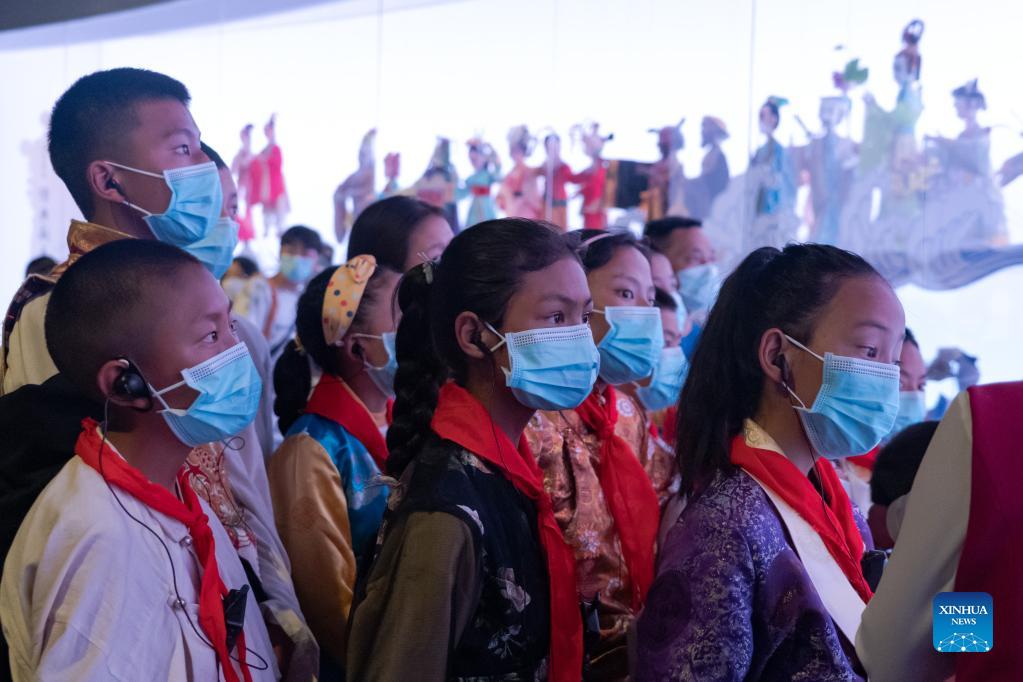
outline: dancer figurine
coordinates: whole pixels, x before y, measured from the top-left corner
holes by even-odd
[[[525,125],[512,128],[508,133],[509,155],[512,161],[512,167],[502,182],[497,199],[498,206],[510,217],[518,217],[536,220],[542,218],[542,203],[537,185],[537,175],[535,170],[527,165],[527,160],[533,150],[536,141]]]
[[[364,208],[376,200],[375,179],[375,157],[374,146],[376,130],[372,129],[365,134],[359,149],[358,169],[346,178],[335,190],[334,197],[335,220],[334,221],[335,235],[338,242],[342,241],[351,225]],[[347,208],[351,199],[352,209]]]
[[[500,160],[493,148],[481,139],[477,137],[468,141],[469,158],[474,170],[472,174],[466,178],[464,187],[459,192],[459,198],[468,195],[472,196],[466,219],[466,227],[470,227],[481,222],[497,218],[491,191],[492,185],[500,181]]]

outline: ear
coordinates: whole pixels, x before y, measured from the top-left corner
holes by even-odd
[[[127,200],[117,180],[114,176],[115,170],[112,166],[101,161],[93,161],[88,166],[86,170],[87,181],[94,196],[119,204]]]
[[[124,394],[117,389],[116,385],[118,380],[124,372],[128,370],[129,362],[123,358],[106,361],[97,372],[97,387],[101,395],[112,404],[142,412],[152,409],[152,399],[147,397],[132,397]]]
[[[488,346],[483,340],[484,333],[492,335],[476,314],[468,311],[464,311],[455,318],[455,336],[460,349],[466,356],[475,359],[483,359],[489,355]]]
[[[761,368],[767,378],[775,385],[780,385],[784,382],[791,386],[790,370],[787,359],[783,352],[786,345],[784,333],[779,328],[772,328],[765,331],[761,338],[758,350],[758,357]]]
[[[356,364],[362,364],[364,360],[364,349],[360,338],[349,334],[343,338],[341,345],[337,349],[344,355],[345,359]]]

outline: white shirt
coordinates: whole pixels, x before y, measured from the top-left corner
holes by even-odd
[[[943,680],[954,674],[955,656],[935,652],[932,641],[932,600],[938,592],[953,591],[960,557],[967,530],[971,498],[972,460],[972,418],[968,393],[963,392],[955,400],[937,428],[915,478],[910,492],[893,554],[875,594],[865,610],[856,638],[857,654],[873,682],[928,680]]]
[[[220,680],[216,655],[197,621],[201,568],[185,525],[150,508],[126,492],[115,488],[117,499],[96,470],[74,456],[37,498],[16,536],[5,564],[0,589],[0,619],[10,650],[13,680]],[[246,647],[265,661],[266,670],[249,669],[254,681],[273,681],[279,678],[275,657],[257,604],[250,590],[244,624]],[[238,589],[248,582],[238,556],[217,516],[200,500],[213,531],[219,572],[227,589]],[[250,652],[246,657],[249,664],[261,667],[265,664]],[[176,574],[176,588],[186,606],[178,607],[171,567]],[[152,531],[132,520],[117,501]],[[162,538],[171,558],[155,536]],[[112,450],[103,456],[119,456]]]

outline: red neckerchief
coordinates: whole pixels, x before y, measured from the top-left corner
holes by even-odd
[[[198,498],[188,482],[184,467],[178,476],[178,485],[184,501],[179,500],[166,489],[151,482],[138,470],[129,464],[113,450],[111,446],[102,442],[97,422],[88,418],[82,421],[82,429],[75,447],[75,454],[98,472],[111,485],[119,488],[152,509],[182,523],[187,527],[196,554],[202,566],[198,622],[214,649],[227,682],[240,682],[226,647],[226,627],[222,599],[229,593],[219,574],[215,550],[215,542],[208,518],[203,511]],[[245,661],[246,654],[244,632],[237,639],[238,660],[245,682],[251,682],[251,676]],[[100,447],[105,447],[107,451],[100,467]]]
[[[489,413],[471,394],[450,381],[441,388],[431,427],[440,438],[454,442],[496,468],[509,480],[518,491],[533,501],[536,506],[540,540],[546,556],[550,585],[550,679],[557,682],[580,679],[582,667],[582,624],[575,577],[574,553],[566,543],[553,512],[552,503],[543,485],[543,476],[524,437],[520,439],[518,449],[514,447],[504,432],[494,426]]]
[[[385,471],[388,452],[385,440],[368,409],[362,404],[343,381],[329,374],[324,374],[314,390],[305,408],[305,413],[318,415],[333,421],[340,425],[366,447],[381,471]]]
[[[826,506],[811,482],[787,457],[776,452],[747,445],[744,435],[740,434],[733,438],[730,457],[732,464],[741,468],[769,488],[797,512],[816,531],[854,589],[866,603],[873,595],[863,575],[860,558],[863,552],[863,538],[855,522],[850,501],[829,461],[817,460],[816,469],[827,502]]]
[[[880,449],[879,445],[869,452],[863,455],[848,458],[849,462],[859,466],[869,471],[873,471]]]
[[[615,390],[609,385],[602,396],[594,390],[575,411],[587,427],[596,433],[601,442],[598,477],[618,534],[625,563],[632,581],[633,592],[632,607],[637,611],[641,608],[654,576],[654,555],[660,515],[659,501],[650,479],[627,442],[614,432],[618,417]]]

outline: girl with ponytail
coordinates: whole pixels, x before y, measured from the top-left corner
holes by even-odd
[[[582,668],[582,627],[571,552],[560,531],[539,470],[522,434],[537,406],[572,406],[590,391],[599,363],[586,323],[590,302],[584,274],[576,256],[551,226],[523,219],[485,221],[456,236],[439,260],[414,267],[403,277],[397,296],[402,315],[397,336],[396,398],[388,441],[388,472],[400,482],[390,498],[373,564],[356,597],[348,651],[348,678],[439,680],[458,678],[579,680]]]
[[[302,610],[321,648],[321,680],[342,679],[347,622],[355,584],[357,561],[371,550],[385,509],[388,489],[377,481],[386,466],[386,409],[393,392],[395,318],[391,304],[399,276],[395,271],[377,265],[373,256],[357,256],[339,267],[326,269],[311,281],[297,303],[297,341],[290,342],[274,368],[275,408],[285,440],[269,461],[268,476],[278,531],[292,561],[292,577]]]
[[[890,430],[899,406],[899,357],[905,329],[903,309],[889,284],[859,256],[830,246],[794,243],[780,250],[766,246],[751,253],[725,281],[698,345],[680,398],[677,449],[682,479],[683,512],[665,515],[666,539],[660,549],[657,574],[637,628],[638,654],[635,679],[851,680],[862,674],[852,646],[870,590],[860,564],[872,543],[862,517],[853,509],[830,461],[870,451]]]
[[[650,432],[644,409],[623,387],[647,380],[660,357],[663,344],[660,310],[653,306],[655,293],[647,248],[628,233],[584,230],[567,234],[566,240],[580,253],[594,307],[590,328],[601,357],[600,375],[594,390],[574,409],[537,412],[526,432],[545,478],[561,527],[573,546],[580,599],[588,601],[599,596],[600,641],[587,649],[590,671],[600,679],[624,679],[628,674],[626,633],[642,606],[654,573],[655,540],[660,514],[660,498],[666,498],[676,470],[667,446]]]

